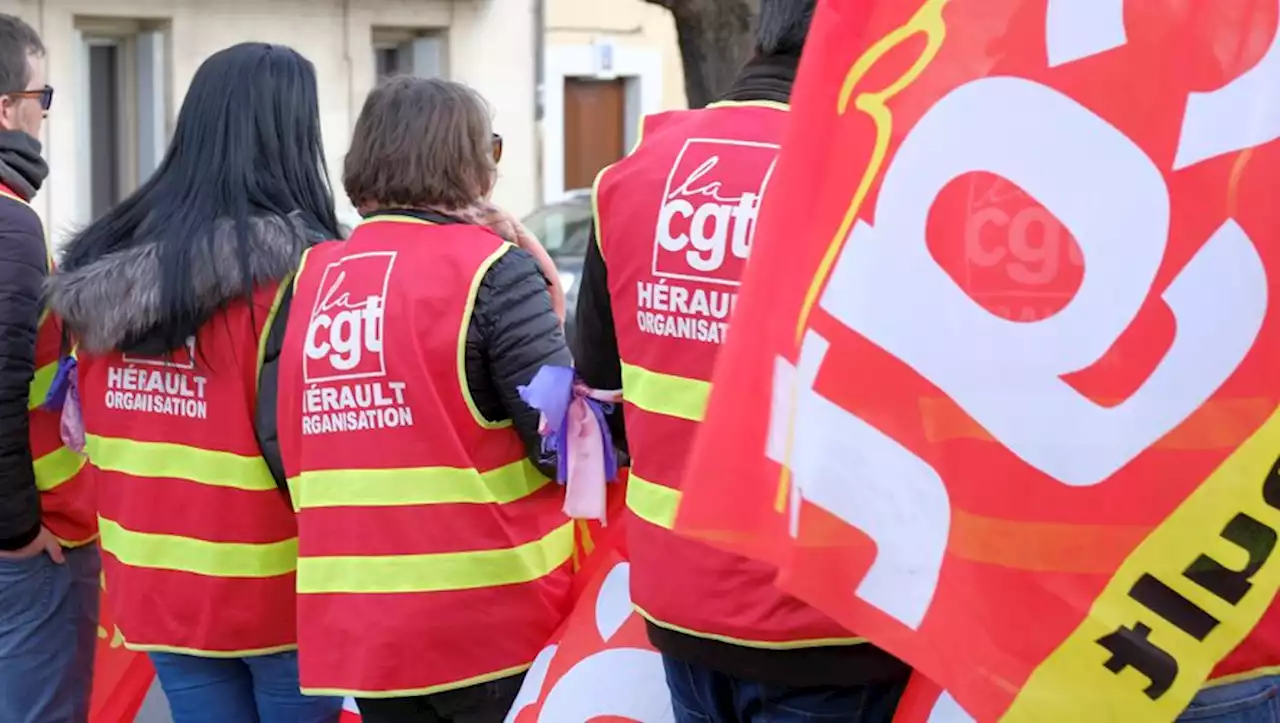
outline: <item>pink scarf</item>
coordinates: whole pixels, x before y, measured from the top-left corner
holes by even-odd
[[[617,479],[617,461],[611,436],[604,420],[610,406],[622,401],[621,391],[591,389],[578,380],[573,368],[547,365],[542,367],[528,385],[521,386],[518,391],[523,401],[541,414],[539,432],[543,437],[543,450],[557,459],[557,480],[566,486],[564,511],[570,518],[605,521],[607,501],[606,483]]]
[[[533,257],[547,280],[553,307],[562,324],[565,319],[566,311],[566,297],[554,262],[538,239],[511,214],[488,201],[479,201],[467,207],[459,209],[436,209],[440,212],[475,225],[485,226],[500,237],[527,252]]]
[[[607,453],[611,452],[612,440],[605,437],[604,427],[595,411],[587,403],[588,398],[609,404],[616,404],[622,401],[621,392],[592,389],[576,381],[566,420],[567,452],[564,512],[571,518],[594,520],[606,523],[608,467]],[[541,422],[546,425],[545,415]]]

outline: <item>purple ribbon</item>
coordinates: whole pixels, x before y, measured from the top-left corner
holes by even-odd
[[[554,454],[557,460],[557,482],[564,485],[568,478],[569,441],[572,437],[568,431],[570,405],[576,398],[584,401],[600,428],[603,448],[601,452],[604,465],[604,477],[609,483],[617,480],[617,459],[606,417],[613,409],[613,392],[597,392],[581,383],[573,368],[547,365],[542,367],[529,384],[518,388],[522,401],[542,413],[542,449],[547,461]]]
[[[66,356],[61,359],[45,399],[40,403],[40,408],[47,411],[60,414],[60,435],[64,444],[83,456],[85,447],[85,439],[76,374],[78,363],[74,356]]]
[[[64,356],[60,360],[56,373],[44,400],[39,404],[42,409],[52,412],[60,412],[63,408],[69,393],[74,386],[78,361],[72,356]]]

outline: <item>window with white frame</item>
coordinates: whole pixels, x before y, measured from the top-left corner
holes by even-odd
[[[447,35],[443,29],[421,30],[386,28],[373,28],[372,43],[376,80],[380,81],[387,77],[397,75],[410,75],[418,77],[448,77],[447,56]]]
[[[137,188],[158,166],[167,145],[169,133],[169,110],[167,86],[170,58],[167,22],[151,20],[76,18],[76,27],[80,50],[79,97],[88,100],[79,109],[80,148],[88,148],[88,153],[80,157],[87,167],[81,167],[80,214],[82,222],[96,218]]]

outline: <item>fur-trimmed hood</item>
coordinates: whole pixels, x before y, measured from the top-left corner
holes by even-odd
[[[155,335],[180,339],[196,329],[169,329],[174,324],[208,319],[224,305],[253,291],[244,287],[232,224],[228,221],[215,228],[212,263],[199,263],[191,272],[192,286],[177,306],[185,322],[164,317],[175,309],[165,309],[161,297],[162,270],[156,242],[144,242],[99,258],[75,270],[53,274],[47,284],[48,302],[87,352],[102,354]],[[306,246],[314,236],[295,215],[291,224],[278,218],[262,217],[250,220],[249,275],[255,285],[280,279],[294,271]]]

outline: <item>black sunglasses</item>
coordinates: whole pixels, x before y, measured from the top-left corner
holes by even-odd
[[[38,98],[42,111],[48,111],[51,107],[53,98],[54,90],[51,86],[45,85],[42,89],[34,90],[12,91],[2,94],[17,97]]]
[[[492,133],[492,148],[494,163],[496,164],[500,162],[503,151],[503,140],[502,136],[496,133]]]

